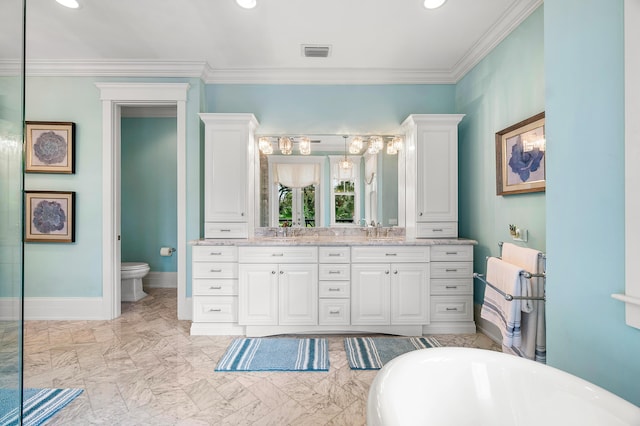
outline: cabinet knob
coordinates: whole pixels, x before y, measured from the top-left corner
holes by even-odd
[[[444,287],[447,289],[457,289],[457,286],[453,285],[448,285]]]
[[[213,309],[215,308],[211,308],[210,310],[209,308],[209,312],[221,312],[221,309],[219,308]]]
[[[333,310],[329,311],[329,314],[339,314],[340,312],[340,310]]]
[[[284,274],[284,271],[282,271],[278,272],[282,275]]]
[[[220,269],[211,269],[210,272],[215,273],[219,273],[223,271]]]
[[[394,274],[396,274],[397,276],[398,272],[397,269],[396,271],[395,269]]]
[[[386,269],[385,274],[390,274],[390,272],[391,271],[387,270]]]
[[[241,216],[243,217],[245,214],[244,212],[241,212],[240,215]]]
[[[420,211],[419,216],[423,216],[423,213],[421,212]]]
[[[223,254],[220,252],[211,252],[210,255],[213,256],[219,256]]]
[[[219,290],[223,287],[219,286],[210,286],[210,289],[213,290]]]
[[[276,271],[272,271],[272,274],[276,274]]]
[[[447,307],[446,310],[447,311],[456,311],[459,309],[455,308],[451,308]]]

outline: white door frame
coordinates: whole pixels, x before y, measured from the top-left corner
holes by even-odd
[[[121,313],[120,262],[120,162],[120,110],[122,106],[159,105],[175,105],[177,109],[177,252],[177,318],[182,319],[191,319],[186,301],[186,103],[189,83],[95,83],[100,90],[100,98],[102,102],[102,135],[103,177],[102,181],[103,223],[102,279],[103,283],[103,318],[112,319],[119,317]]]

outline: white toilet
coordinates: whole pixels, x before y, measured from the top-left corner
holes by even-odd
[[[148,295],[143,290],[142,278],[149,274],[150,268],[147,263],[137,262],[121,262],[121,302],[137,302]]]

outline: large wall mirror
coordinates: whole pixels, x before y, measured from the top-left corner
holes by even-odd
[[[366,223],[393,226],[398,225],[398,149],[402,149],[402,139],[394,135],[375,135],[374,142],[380,150],[368,149],[373,136],[351,135],[308,135],[302,136],[280,135],[258,135],[256,140],[260,154],[257,174],[259,178],[259,223],[261,227],[322,227],[361,226]]]

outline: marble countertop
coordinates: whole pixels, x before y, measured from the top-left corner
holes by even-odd
[[[294,245],[317,246],[356,246],[369,245],[376,246],[387,245],[391,246],[395,245],[418,246],[445,245],[458,245],[463,244],[472,245],[476,245],[477,241],[469,239],[457,238],[417,239],[408,239],[404,236],[384,237],[337,236],[299,236],[295,237],[257,237],[245,239],[203,239],[190,241],[190,245],[209,246],[231,245],[238,246],[290,246]]]

